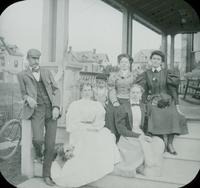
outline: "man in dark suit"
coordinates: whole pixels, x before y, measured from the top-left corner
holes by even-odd
[[[121,136],[128,137],[139,137],[144,130],[144,133],[146,129],[147,117],[147,112],[146,105],[143,103],[141,103],[141,97],[143,90],[144,89],[140,86],[135,84],[135,85],[132,86],[130,90],[130,103],[121,105],[121,106],[116,109],[115,114],[116,126],[117,130]],[[133,117],[134,115],[134,119],[133,121]],[[133,128],[133,124],[135,125]]]
[[[124,104],[117,108],[115,113],[116,117],[116,128],[120,135],[119,141],[117,145],[121,154],[122,160],[115,168],[115,173],[122,176],[134,177],[136,173],[141,173],[145,175],[160,175],[160,169],[162,162],[162,157],[164,150],[164,143],[160,137],[154,136],[149,135],[151,134],[146,134],[145,127],[147,123],[148,111],[146,105],[141,102],[142,97],[143,89],[140,85],[135,84],[130,87],[130,99],[129,103]]]
[[[27,53],[27,59],[29,64],[26,70],[23,71],[18,74],[18,78],[21,92],[24,102],[22,118],[31,120],[32,129],[33,135],[32,142],[35,149],[36,160],[42,162],[44,156],[43,169],[43,176],[44,180],[47,185],[52,185],[56,184],[52,181],[50,173],[51,164],[53,159],[56,134],[57,124],[57,120],[59,116],[60,108],[60,92],[58,87],[50,71],[43,68],[39,66],[39,59],[41,55],[40,51],[36,49],[30,49]],[[44,155],[43,157],[42,147],[44,143]],[[44,126],[45,128],[45,136],[44,133]]]

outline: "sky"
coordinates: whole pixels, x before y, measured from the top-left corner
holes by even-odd
[[[69,0],[69,46],[72,46],[72,50],[77,51],[86,51],[96,49],[97,53],[107,53],[112,64],[116,64],[116,56],[121,53],[122,29],[122,13],[116,10],[110,6],[99,0]],[[11,44],[15,44],[20,48],[21,52],[25,54],[29,48],[37,48],[41,50],[42,25],[43,7],[43,0],[28,0],[16,3],[8,7],[0,16],[0,36],[4,37],[5,41]],[[158,49],[161,44],[161,36],[139,23],[133,20],[133,48],[132,52],[133,56],[142,49]],[[181,48],[180,36],[178,35],[175,40],[175,48]]]

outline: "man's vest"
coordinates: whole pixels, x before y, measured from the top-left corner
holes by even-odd
[[[41,76],[39,81],[36,81],[37,85],[37,102],[38,104],[42,104],[51,105],[51,101],[50,100],[47,92],[43,82],[41,78]]]

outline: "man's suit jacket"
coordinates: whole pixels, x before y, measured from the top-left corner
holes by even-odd
[[[37,100],[37,84],[35,79],[30,69],[28,67],[27,70],[25,70],[21,72],[17,75],[20,87],[22,98],[26,101],[27,96],[28,96],[32,97],[36,102]],[[40,67],[40,75],[45,87],[50,100],[52,105],[52,107],[60,107],[60,92],[58,87],[50,71]],[[23,111],[22,118],[25,119],[29,119],[32,115],[34,111],[34,109],[32,108],[25,102],[23,107]]]
[[[129,104],[124,104],[120,106],[116,109],[116,111],[115,115],[116,115],[115,119],[116,123],[116,127],[119,134],[126,137],[138,137],[140,134],[132,132],[133,122],[133,118],[134,118],[132,114],[131,105]],[[142,130],[144,130],[146,122],[146,108],[145,104],[141,103],[140,106],[142,118],[141,119],[141,126]]]

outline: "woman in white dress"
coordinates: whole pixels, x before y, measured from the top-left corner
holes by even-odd
[[[53,162],[51,170],[52,179],[54,180],[56,184],[60,186],[79,187],[89,183],[95,181],[112,172],[114,168],[114,164],[118,163],[120,160],[120,155],[117,147],[115,143],[115,137],[110,131],[110,130],[104,127],[105,123],[105,111],[102,104],[100,102],[92,100],[93,91],[91,85],[87,84],[83,84],[81,88],[82,99],[72,102],[68,110],[66,117],[66,128],[70,135],[69,144],[75,147],[74,152],[74,157],[66,162],[62,168],[56,161]]]

